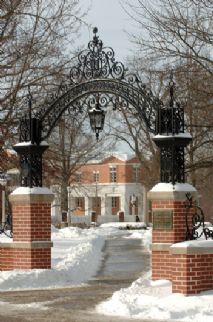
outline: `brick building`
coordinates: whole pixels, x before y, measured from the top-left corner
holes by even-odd
[[[90,216],[92,212],[95,212],[98,216],[105,217],[106,221],[110,218],[113,220],[112,216],[116,216],[120,212],[124,212],[125,220],[130,221],[135,221],[137,215],[140,221],[144,221],[145,207],[145,189],[142,184],[142,169],[138,159],[134,156],[129,156],[126,154],[112,153],[99,160],[93,160],[86,164],[81,166],[75,176],[71,178],[68,196],[69,202],[69,208],[72,209],[72,216]]]

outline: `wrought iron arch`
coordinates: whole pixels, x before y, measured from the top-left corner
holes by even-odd
[[[41,111],[39,112],[38,117],[41,121],[42,129],[42,140],[46,139],[49,135],[54,127],[57,121],[64,112],[69,106],[73,106],[76,102],[81,100],[82,98],[87,97],[92,94],[100,93],[102,96],[102,100],[106,102],[110,100],[103,94],[109,94],[113,95],[115,100],[117,97],[121,98],[133,107],[134,107],[141,119],[143,119],[148,128],[150,132],[155,133],[156,112],[158,107],[162,105],[162,103],[159,99],[154,97],[151,92],[143,90],[143,88],[137,87],[126,82],[120,80],[108,79],[96,79],[92,80],[73,85],[72,87],[68,89],[65,93],[55,100],[47,110]],[[112,98],[112,104],[115,103]],[[88,103],[88,109],[90,107]]]
[[[72,106],[72,108],[77,109],[81,100],[97,93],[102,94],[102,102],[109,103],[108,98],[112,95],[111,103],[115,103],[117,97],[121,98],[134,108],[139,117],[144,121],[150,132],[157,135],[154,140],[161,150],[161,181],[166,182],[184,182],[184,148],[190,140],[183,137],[174,138],[179,134],[184,132],[184,116],[182,107],[174,102],[173,97],[173,83],[171,86],[171,100],[169,105],[164,105],[162,101],[153,96],[152,92],[143,84],[137,75],[133,74],[129,74],[122,63],[116,61],[113,49],[109,47],[103,47],[103,43],[97,35],[97,28],[94,28],[94,35],[92,40],[88,44],[88,48],[78,54],[78,64],[70,69],[70,82],[59,87],[58,93],[53,97],[47,99],[34,116],[25,117],[21,122],[20,129],[20,143],[13,148],[20,154],[21,174],[21,186],[42,186],[42,155],[47,146],[42,142],[47,138],[65,110]],[[162,134],[167,136],[166,140],[162,138]],[[88,109],[91,107],[88,102]]]

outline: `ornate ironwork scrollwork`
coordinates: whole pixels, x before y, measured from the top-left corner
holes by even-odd
[[[92,95],[99,93],[102,101],[106,101],[116,109],[118,104],[115,103],[118,97],[122,100],[123,106],[133,106],[140,118],[144,121],[151,132],[155,134],[156,120],[156,112],[159,107],[164,105],[158,98],[154,97],[151,91],[141,81],[137,75],[127,72],[122,62],[116,61],[113,49],[109,47],[104,47],[102,42],[97,35],[98,29],[94,28],[94,34],[93,38],[88,44],[88,48],[79,53],[76,67],[72,67],[70,71],[70,84],[66,83],[61,84],[57,93],[47,99],[43,106],[38,111],[36,117],[42,120],[42,140],[47,138],[56,124],[60,117],[67,108],[72,107],[77,110],[82,108],[81,102],[88,111],[90,105],[86,106],[86,101],[90,103]]]
[[[204,213],[201,207],[198,206],[195,201],[194,202],[192,196],[189,192],[188,194],[187,192],[186,197],[187,198],[185,203],[186,213],[185,217],[186,223],[186,240],[195,240],[203,236],[204,236],[206,240],[211,238],[212,240],[213,238],[213,228],[211,231],[209,228],[205,227],[205,221],[204,223],[205,218]],[[189,221],[189,217],[191,217],[190,223]]]
[[[87,81],[77,84],[71,86],[64,94],[57,98],[55,98],[51,105],[44,110],[43,109],[38,112],[36,116],[42,121],[42,140],[45,140],[49,136],[57,121],[66,109],[71,106],[77,108],[83,105],[76,102],[84,102],[85,108],[89,109],[85,102],[90,102],[92,96],[98,93],[100,93],[101,100],[113,105],[116,109],[116,101],[117,97],[127,102],[134,107],[138,115],[143,119],[150,131],[155,134],[156,112],[158,105],[163,103],[159,99],[154,97],[151,92],[142,90],[141,87],[132,86],[128,83],[121,80],[109,79],[95,79],[93,80]],[[104,107],[108,107],[107,103]]]
[[[31,106],[32,108],[32,96],[29,90],[28,100],[29,108],[29,113],[21,120],[20,125],[20,143],[15,145],[13,148],[19,154],[20,168],[20,186],[31,187],[38,187],[42,186],[42,155],[49,145],[45,144],[41,144],[41,137],[42,129],[40,119],[37,117],[32,117]]]
[[[161,146],[160,154],[161,158],[161,168],[160,181],[163,182],[170,182],[174,184],[176,183],[174,182],[184,182],[185,178],[184,159],[184,148],[185,147],[168,145],[169,146]]]
[[[93,40],[88,43],[88,49],[81,52],[78,56],[78,65],[71,68],[70,73],[70,77],[71,83],[77,83],[88,80],[96,78],[104,78],[111,77],[115,79],[121,79],[124,77],[125,69],[123,63],[115,61],[115,57],[114,50],[110,47],[103,47],[103,43],[97,35],[98,30],[96,27],[93,29],[94,35]]]
[[[184,149],[192,138],[188,135],[184,135],[184,112],[183,108],[179,103],[174,100],[174,84],[173,79],[171,74],[170,87],[170,99],[169,103],[165,106],[161,106],[158,108],[156,120],[156,135],[153,140],[160,149],[161,161],[161,182],[165,182],[175,184],[176,182],[183,183],[185,182],[184,155]]]

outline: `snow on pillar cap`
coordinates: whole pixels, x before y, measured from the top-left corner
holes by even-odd
[[[51,195],[53,194],[51,190],[45,187],[32,187],[34,188],[26,187],[18,187],[18,188],[14,190],[11,194],[12,195],[24,195],[28,194],[28,195],[32,194],[36,195],[34,194],[45,195]]]
[[[196,188],[191,185],[187,183],[177,183],[173,185],[172,183],[164,183],[162,182],[157,184],[149,191],[154,192],[172,192],[176,191],[183,192],[195,192],[197,191]]]

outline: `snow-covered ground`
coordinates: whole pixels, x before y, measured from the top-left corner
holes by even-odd
[[[100,227],[88,229],[72,228],[66,228],[59,230],[53,228],[52,234],[52,238],[54,245],[52,252],[52,270],[17,270],[9,272],[0,272],[0,290],[17,290],[43,288],[48,288],[65,287],[82,284],[94,276],[100,265],[102,257],[102,250],[105,240],[109,236],[114,236],[123,235],[123,238],[140,238],[148,251],[151,240],[151,230],[120,230],[118,224],[105,224]],[[213,291],[204,292],[196,296],[184,296],[180,294],[172,294],[170,281],[151,281],[151,272],[138,279],[127,288],[115,292],[111,298],[104,302],[98,304],[96,308],[97,312],[108,315],[117,315],[127,317],[145,319],[153,319],[167,321],[176,321],[213,322]],[[0,234],[0,242],[8,238]]]

